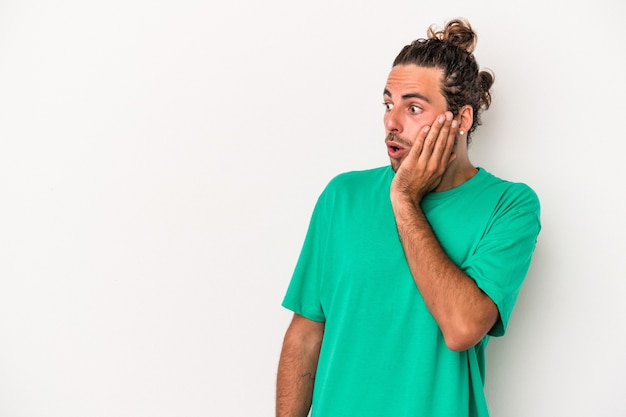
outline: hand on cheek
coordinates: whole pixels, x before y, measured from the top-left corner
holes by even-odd
[[[426,126],[422,128],[415,139],[413,147],[399,168],[392,184],[392,195],[408,198],[415,203],[419,203],[424,195],[437,187],[450,163],[457,157],[453,150],[458,128],[458,121],[454,120],[451,112],[446,112],[435,119],[431,126]]]

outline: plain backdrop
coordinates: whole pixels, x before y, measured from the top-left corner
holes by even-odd
[[[493,104],[476,134],[469,154],[474,163],[503,178],[529,183],[541,198],[543,227],[533,262],[505,338],[493,339],[488,349],[486,392],[493,417],[626,416],[626,253],[624,162],[626,63],[622,20],[626,7],[620,0],[498,2],[494,1],[320,0],[314,2],[233,0],[227,2],[143,0],[81,1],[0,0],[0,417],[58,417],[273,416],[276,369],[282,338],[291,316],[280,304],[296,262],[315,200],[328,181],[337,173],[387,164],[383,126],[382,90],[393,59],[402,46],[426,34],[427,27],[460,16],[468,18],[479,36],[476,54],[480,66],[494,70]]]

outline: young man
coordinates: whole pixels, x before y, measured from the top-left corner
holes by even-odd
[[[283,304],[295,314],[285,336],[278,372],[277,395],[277,417],[312,415],[322,417],[347,416],[488,416],[484,392],[484,352],[489,336],[503,335],[530,262],[540,228],[538,196],[526,185],[502,180],[473,165],[468,158],[468,144],[472,133],[480,123],[480,112],[489,107],[493,75],[479,69],[472,53],[477,37],[467,22],[459,19],[449,22],[441,32],[429,31],[429,39],[420,39],[404,47],[395,60],[384,89],[386,144],[391,166],[339,175],[330,182],[317,202],[301,254]]]

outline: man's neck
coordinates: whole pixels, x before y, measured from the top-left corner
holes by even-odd
[[[468,159],[462,160],[456,160],[452,162],[444,174],[440,184],[432,192],[440,192],[449,190],[462,184],[472,178],[478,171],[478,169],[472,165]]]

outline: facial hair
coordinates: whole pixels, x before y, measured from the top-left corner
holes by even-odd
[[[386,136],[385,143],[392,141],[403,147],[408,149],[412,147],[412,144],[407,140],[398,135],[396,132],[391,132]]]

